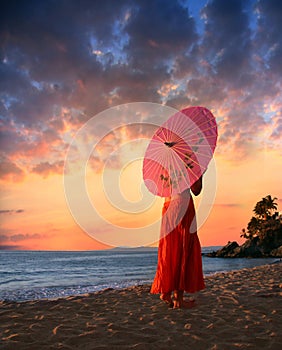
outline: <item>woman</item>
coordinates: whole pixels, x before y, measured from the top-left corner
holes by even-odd
[[[158,253],[158,263],[155,277],[151,289],[151,293],[156,294],[161,294],[159,298],[175,308],[186,308],[192,306],[192,302],[185,301],[183,297],[183,292],[194,293],[205,288],[202,267],[201,248],[197,233],[194,203],[189,189],[175,196],[166,198],[164,204],[162,213],[161,234]],[[192,193],[196,196],[200,194],[202,187],[202,176],[191,188]]]

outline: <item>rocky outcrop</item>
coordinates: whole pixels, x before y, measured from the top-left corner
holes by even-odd
[[[269,194],[256,204],[253,211],[255,215],[251,217],[246,229],[242,229],[242,233],[240,237],[242,237],[246,239],[245,243],[240,246],[236,241],[228,242],[226,246],[216,251],[204,255],[212,257],[240,258],[244,257],[251,258],[277,257],[282,258],[282,215],[277,210],[277,203],[275,203],[276,197],[272,198]]]
[[[246,241],[243,245],[239,246],[239,244],[235,241],[231,242],[228,242],[227,245],[217,251],[205,254],[205,255],[210,257],[231,258],[256,258],[273,257],[277,257],[282,258],[282,245],[278,247],[273,249],[273,247],[269,246],[265,246],[257,244],[259,242],[250,241]]]
[[[234,250],[236,250],[239,246],[239,244],[235,241],[231,242],[228,242],[227,245],[215,252],[210,253],[206,254],[209,256],[222,257],[230,257],[234,254]]]
[[[216,251],[204,255],[212,257],[235,258],[243,258],[241,257],[252,258],[277,257],[282,258],[282,224],[281,217],[277,215],[277,218],[273,217],[269,217],[268,220],[257,219],[253,218],[255,222],[256,226],[256,230],[255,234],[250,234],[250,226],[247,231],[248,235],[242,236],[246,239],[245,243],[240,246],[236,241],[229,242],[222,248]]]
[[[270,255],[273,257],[277,257],[281,258],[282,256],[282,244],[281,246],[277,248],[272,250]]]

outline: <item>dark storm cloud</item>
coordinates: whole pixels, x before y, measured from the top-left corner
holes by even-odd
[[[207,62],[207,66],[211,69],[206,80],[201,76],[197,79],[191,79],[187,86],[188,90],[196,96],[207,105],[222,105],[226,110],[224,117],[224,122],[220,122],[220,145],[228,144],[234,161],[253,155],[254,150],[258,147],[257,138],[258,133],[263,134],[263,130],[275,125],[263,117],[268,105],[277,103],[280,99],[279,84],[280,77],[270,65],[270,54],[266,54],[269,44],[273,50],[278,47],[275,33],[281,26],[276,19],[272,19],[274,15],[273,9],[282,14],[277,3],[269,6],[268,1],[259,1],[257,5],[255,1],[243,1],[233,0],[229,1],[215,0],[209,2],[202,11],[205,21],[205,29],[201,51]],[[268,32],[272,39],[266,37],[263,31]],[[258,20],[256,18],[258,8],[260,9]],[[267,23],[267,27],[263,28],[262,24]],[[275,129],[273,136],[278,134]]]
[[[211,63],[217,75],[224,79],[236,82],[242,71],[249,69],[250,47],[250,33],[248,17],[243,8],[244,0],[231,0],[227,1],[223,0],[215,0],[208,3],[204,9],[203,14],[206,20],[205,31],[202,50],[204,55]]]
[[[19,7],[13,1],[6,4],[6,9],[2,13],[3,18],[1,35],[3,38],[2,55],[10,69],[9,85],[17,89],[17,100],[10,106],[11,114],[21,122],[28,122],[43,119],[52,114],[52,104],[64,104],[68,98],[70,103],[76,102],[75,96],[77,87],[76,82],[94,76],[97,86],[101,80],[102,67],[92,52],[91,41],[91,36],[95,35],[101,43],[101,45],[105,44],[112,35],[114,20],[122,9],[122,3],[105,1],[101,3],[85,1],[78,2],[74,1],[33,1],[21,3]],[[33,81],[38,82],[37,89],[30,83]],[[98,89],[98,94],[102,95],[103,88]],[[18,81],[22,83],[17,85]]]
[[[35,1],[23,2],[7,1],[1,13],[1,34],[3,44],[1,48],[2,58],[1,67],[3,71],[1,89],[8,105],[8,115],[28,127],[33,127],[52,115],[54,105],[70,104],[76,107],[82,107],[90,116],[109,106],[107,97],[113,89],[117,89],[116,103],[140,100],[152,100],[159,102],[157,90],[162,81],[169,77],[162,62],[181,51],[186,49],[195,37],[195,30],[192,19],[188,17],[187,10],[171,2],[142,2],[133,6],[126,6],[127,2],[105,1],[98,3],[91,1],[58,1]],[[140,60],[143,64],[146,56],[150,64],[153,57],[158,58],[159,65],[150,71],[142,70],[137,71],[130,66],[106,61],[106,55],[113,57],[115,53],[110,48],[120,34],[114,31],[115,23],[123,21],[126,11],[133,12],[125,29],[131,40],[126,50],[133,64]],[[107,54],[103,55],[106,66],[97,60],[95,52],[100,50]],[[175,15],[170,17],[171,11]],[[92,44],[94,37],[96,44]],[[135,6],[135,12],[131,8]]]
[[[213,103],[213,101],[218,101],[226,99],[227,93],[224,89],[225,86],[220,82],[215,79],[200,79],[194,78],[189,81],[187,85],[187,90],[190,95],[195,97],[194,98],[195,102],[201,101],[201,103],[205,105],[211,103]]]
[[[180,54],[184,54],[195,42],[197,38],[195,23],[193,18],[189,16],[188,10],[184,8],[176,1],[165,1],[160,0],[152,1],[146,0],[144,1],[139,1],[139,6],[133,13],[131,18],[125,28],[129,36],[129,43],[127,47],[130,59],[134,66],[141,68],[147,68],[153,65],[165,64],[165,61]]]
[[[282,27],[282,23],[281,19],[282,13],[282,2],[279,0],[260,0],[257,4],[256,9],[259,15],[258,20],[258,29],[255,41],[256,48],[262,57],[264,62],[272,71],[281,75],[282,67],[282,39],[281,35]]]
[[[8,66],[2,62],[0,64],[0,73],[1,77],[0,82],[0,89],[1,93],[2,91],[7,95],[12,95],[25,91],[25,90],[30,88],[30,83],[27,77],[21,71],[17,71],[14,67],[10,66]]]

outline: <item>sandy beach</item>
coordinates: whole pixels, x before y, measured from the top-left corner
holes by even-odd
[[[206,350],[227,349],[280,349],[282,342],[282,280],[282,263],[277,263],[258,267],[225,273],[221,273],[205,279],[206,289],[196,295],[196,303],[192,309],[171,309],[156,296],[149,293],[150,285],[137,286],[121,290],[106,290],[101,292],[61,299],[32,301],[19,303],[13,302],[1,302],[1,324],[1,349],[126,349],[201,349]]]

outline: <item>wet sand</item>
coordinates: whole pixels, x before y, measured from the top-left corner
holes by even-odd
[[[197,294],[195,305],[189,309],[170,309],[158,296],[149,293],[150,285],[138,286],[120,290],[106,290],[101,292],[79,296],[53,300],[42,300],[17,303],[13,302],[0,302],[0,349],[93,349],[97,350],[104,349],[193,349],[198,350],[263,349],[280,350],[282,342],[282,262],[249,269],[217,274],[205,279],[206,289]]]

